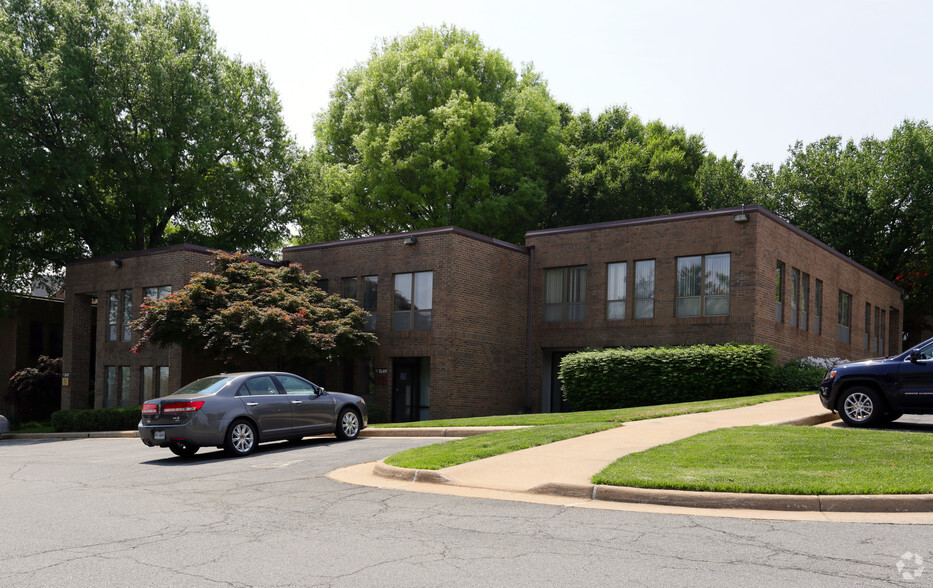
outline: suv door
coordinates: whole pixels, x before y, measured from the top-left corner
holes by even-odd
[[[897,392],[903,408],[909,411],[913,409],[928,410],[933,410],[933,343],[918,350],[912,361],[911,356],[913,352],[901,363],[898,372]]]
[[[256,422],[260,430],[261,439],[284,436],[290,431],[292,424],[292,406],[287,396],[280,393],[273,378],[268,375],[250,377],[241,386],[237,395],[244,404],[248,413]]]
[[[295,432],[305,434],[324,433],[333,431],[335,426],[334,415],[336,400],[314,384],[296,376],[284,374],[277,374],[276,377],[284,390],[290,402],[292,411],[292,425]]]

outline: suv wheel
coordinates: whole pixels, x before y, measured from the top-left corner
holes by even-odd
[[[883,416],[885,409],[877,393],[873,390],[866,387],[857,386],[847,389],[840,399],[838,412],[843,421],[847,424],[854,427],[867,427],[879,421]]]

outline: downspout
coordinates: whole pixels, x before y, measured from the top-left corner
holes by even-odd
[[[533,363],[532,359],[533,353],[533,319],[534,289],[534,270],[535,250],[534,246],[529,246],[529,253],[528,283],[527,302],[526,348],[526,413],[531,413],[533,405]]]

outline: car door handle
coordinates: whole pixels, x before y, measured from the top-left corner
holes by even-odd
[[[300,404],[303,402],[299,400],[292,400],[291,403],[294,404]]]
[[[258,406],[259,403],[257,402],[248,402],[247,401],[246,406]]]

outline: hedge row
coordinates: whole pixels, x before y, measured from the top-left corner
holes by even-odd
[[[136,430],[141,417],[141,406],[134,407],[120,407],[96,409],[70,409],[58,411],[52,414],[51,419],[52,425],[57,432],[79,432]]]
[[[677,347],[614,349],[580,352],[566,356],[561,363],[559,373],[565,399],[571,404],[573,410],[598,410],[723,398],[768,392],[775,353],[771,346],[726,344]]]

